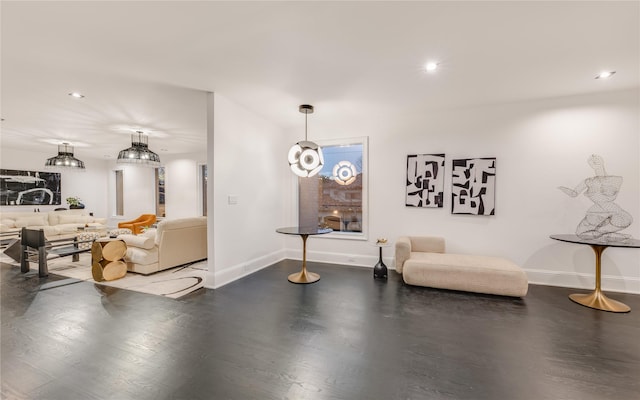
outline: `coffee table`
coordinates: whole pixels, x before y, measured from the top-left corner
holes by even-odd
[[[623,303],[609,298],[601,291],[601,256],[605,249],[609,247],[636,248],[640,248],[640,240],[634,239],[630,239],[622,241],[612,241],[588,239],[581,238],[574,234],[554,234],[549,237],[555,240],[572,243],[591,246],[596,256],[595,263],[595,288],[593,292],[588,294],[572,294],[568,297],[573,301],[584,306],[600,310],[614,312],[630,312],[630,307]]]
[[[294,235],[298,235],[302,238],[303,244],[303,252],[302,269],[300,272],[291,274],[288,276],[288,280],[293,283],[306,284],[317,282],[320,278],[319,274],[308,272],[306,268],[306,241],[309,236],[325,234],[332,232],[332,229],[327,228],[309,227],[285,227],[276,229],[276,232],[283,234]]]

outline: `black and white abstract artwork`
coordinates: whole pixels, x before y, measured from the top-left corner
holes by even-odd
[[[444,190],[444,170],[445,154],[422,154],[420,155],[407,155],[407,162],[406,189],[406,206],[416,207],[439,208],[443,208]]]
[[[31,171],[0,169],[0,205],[61,205],[61,174],[56,172],[45,172]]]
[[[472,159],[463,159],[453,160],[452,165],[452,214],[491,215],[495,215],[495,190],[496,158],[474,158]]]

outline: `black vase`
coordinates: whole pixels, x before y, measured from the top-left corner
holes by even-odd
[[[84,209],[85,207],[85,205],[81,203],[80,203],[76,205],[71,205],[70,204],[69,209]]]

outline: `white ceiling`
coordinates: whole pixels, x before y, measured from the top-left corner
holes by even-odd
[[[199,151],[206,139],[206,91],[218,92],[286,129],[303,126],[297,105],[304,103],[314,104],[313,129],[349,130],[366,120],[404,118],[433,108],[472,106],[635,88],[640,85],[640,8],[638,2],[355,2],[166,2],[55,2],[1,1],[1,84],[2,146],[55,153],[55,142],[70,141],[75,145],[77,158],[112,158],[130,143],[131,129],[150,132],[149,146],[159,154]],[[609,69],[618,71],[611,80],[594,80],[596,73]],[[433,59],[442,67],[434,74],[423,72],[423,65]],[[85,99],[74,99],[66,95],[73,90],[85,94]]]

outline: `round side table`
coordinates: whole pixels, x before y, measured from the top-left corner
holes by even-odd
[[[308,284],[316,282],[320,279],[319,274],[307,271],[306,266],[306,244],[307,238],[311,235],[317,235],[326,234],[332,232],[332,229],[327,228],[309,227],[285,227],[276,229],[276,232],[283,234],[298,235],[302,238],[303,244],[303,251],[302,268],[301,272],[290,274],[287,281],[298,284]]]

